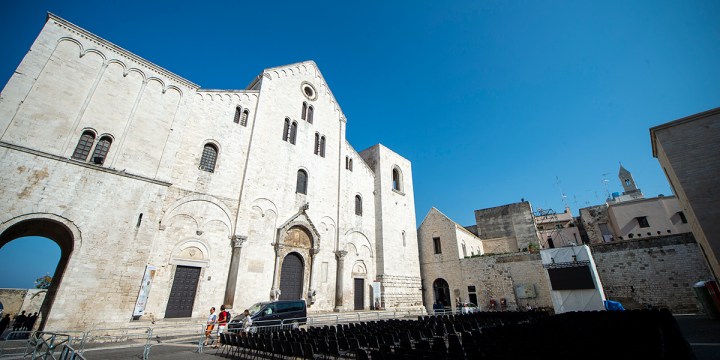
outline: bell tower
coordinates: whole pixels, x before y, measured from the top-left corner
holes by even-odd
[[[620,164],[620,168],[618,176],[622,184],[624,190],[623,195],[628,196],[633,199],[640,199],[644,197],[641,191],[637,186],[633,178],[631,173]]]

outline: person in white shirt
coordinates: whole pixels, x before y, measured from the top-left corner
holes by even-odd
[[[205,340],[204,345],[207,346],[210,339],[210,337],[217,321],[217,314],[215,314],[215,309],[213,306],[210,310],[210,314],[208,318],[206,327],[205,334],[206,339]]]
[[[244,313],[243,323],[241,324],[243,324],[242,328],[245,333],[249,332],[252,324],[252,320],[248,309],[245,309],[243,315]]]

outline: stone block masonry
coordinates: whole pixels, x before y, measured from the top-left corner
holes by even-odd
[[[619,301],[628,309],[641,308],[647,305],[668,308],[674,313],[696,313],[702,309],[691,286],[698,281],[710,279],[710,272],[691,233],[675,235],[592,245],[591,248],[607,299]]]

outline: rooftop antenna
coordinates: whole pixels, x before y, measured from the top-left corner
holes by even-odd
[[[602,184],[603,182],[606,198],[606,199],[610,199],[609,185],[609,180],[607,179],[607,175],[609,175],[609,173],[603,173],[602,176]]]
[[[568,207],[566,199],[567,197],[565,194],[562,190],[561,185],[560,187],[561,182],[558,176],[556,176],[556,181],[555,183],[560,191],[561,195],[561,199],[563,203],[565,208],[569,208]]]

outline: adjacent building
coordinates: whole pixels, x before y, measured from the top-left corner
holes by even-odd
[[[696,240],[705,256],[715,279],[720,279],[720,217],[720,164],[720,107],[683,118],[651,128],[650,133],[653,157],[657,158],[675,194],[682,205],[682,210]]]

